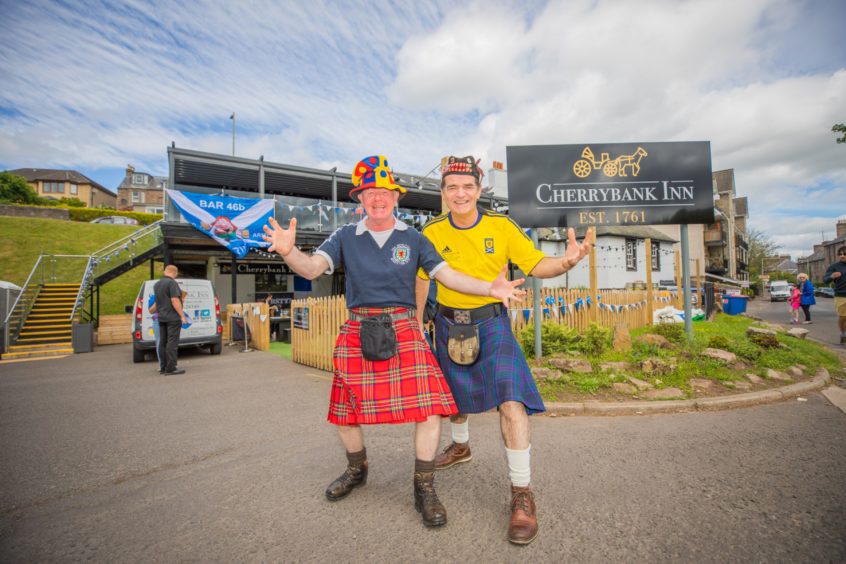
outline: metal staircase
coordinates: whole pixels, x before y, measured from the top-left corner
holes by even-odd
[[[99,315],[99,287],[162,252],[163,242],[160,222],[156,222],[110,244],[89,256],[81,255],[41,255],[3,323],[2,329],[3,360],[67,355],[74,352],[72,338],[74,323],[96,323]]]

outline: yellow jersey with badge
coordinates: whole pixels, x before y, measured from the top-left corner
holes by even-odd
[[[493,281],[498,275],[502,268],[510,260],[527,274],[545,257],[543,252],[535,248],[533,242],[514,221],[507,216],[486,210],[479,210],[479,217],[475,225],[467,228],[460,228],[453,225],[449,214],[441,216],[427,223],[421,232],[433,243],[440,256],[454,269],[482,280]],[[437,301],[444,306],[461,309],[471,309],[498,302],[495,298],[464,294],[450,289],[438,282]],[[426,278],[425,273],[417,273],[422,278]]]

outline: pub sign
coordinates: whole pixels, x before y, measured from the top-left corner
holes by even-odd
[[[711,165],[710,141],[694,142],[609,143],[601,144],[507,146],[509,215],[523,227],[582,227],[612,225],[705,224],[714,222],[714,204]]]

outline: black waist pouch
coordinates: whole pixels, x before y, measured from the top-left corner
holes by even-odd
[[[397,343],[396,334],[390,317],[386,315],[366,317],[360,323],[360,327],[359,331],[362,353],[366,360],[377,361],[387,360],[397,355]]]
[[[478,325],[452,325],[448,327],[448,356],[454,363],[465,366],[471,365],[476,362],[480,351],[480,338]]]

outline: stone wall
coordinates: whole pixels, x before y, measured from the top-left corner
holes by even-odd
[[[4,205],[0,204],[0,215],[22,217],[34,217],[56,219],[65,220],[69,220],[69,213],[68,209],[61,208],[50,208],[30,206],[26,206]]]

